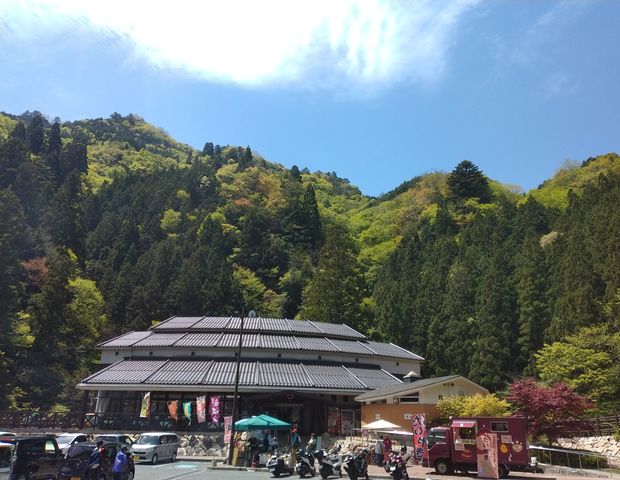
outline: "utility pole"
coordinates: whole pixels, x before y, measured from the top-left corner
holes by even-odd
[[[244,322],[244,308],[241,309],[240,320],[239,339],[236,363],[235,383],[232,412],[231,438],[229,446],[228,463],[230,465],[232,464],[233,452],[235,437],[235,425],[238,415],[237,411],[238,409],[238,393],[240,372],[240,368]],[[249,311],[249,318],[253,318],[257,315],[254,310]]]

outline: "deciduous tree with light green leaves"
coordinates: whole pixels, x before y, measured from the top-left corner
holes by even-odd
[[[599,409],[605,411],[614,408],[618,404],[620,396],[620,333],[613,333],[608,326],[601,325],[592,327],[586,327],[567,337],[563,341],[545,345],[535,356],[537,370],[542,381],[546,384],[564,383],[576,392],[587,397],[596,404]]]
[[[501,399],[494,394],[487,395],[478,394],[470,396],[462,395],[453,396],[441,399],[437,404],[441,419],[447,421],[450,417],[469,416],[507,416],[511,414],[510,405],[506,400]]]

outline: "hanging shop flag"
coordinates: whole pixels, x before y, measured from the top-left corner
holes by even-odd
[[[224,443],[226,444],[230,444],[232,436],[232,416],[225,416],[224,419]]]
[[[220,396],[210,396],[209,414],[211,418],[211,422],[218,423],[220,419],[220,412],[221,400]]]
[[[196,412],[198,423],[205,423],[206,419],[205,411],[206,409],[206,397],[204,396],[200,396],[196,398]]]
[[[150,411],[150,392],[146,392],[143,397],[141,406],[140,415],[141,418],[145,418],[149,417]]]
[[[191,402],[183,402],[183,413],[186,418],[190,421],[190,425],[191,423],[191,417],[192,411],[191,406]]]
[[[499,479],[499,474],[498,449],[497,435],[484,427],[479,430],[479,431],[476,437],[477,457],[478,477],[485,478],[490,478]]]
[[[425,414],[416,414],[412,420],[413,439],[414,455],[418,462],[421,463],[423,458],[426,445],[426,434],[427,434],[425,422]]]
[[[178,399],[173,401],[168,401],[167,403],[169,414],[170,417],[175,420],[178,421],[178,409],[179,403]]]

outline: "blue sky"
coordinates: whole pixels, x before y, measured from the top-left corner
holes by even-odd
[[[3,0],[0,4],[0,110],[16,113],[35,109],[64,120],[109,116],[112,112],[137,113],[185,143],[201,148],[205,142],[249,146],[273,162],[338,173],[370,195],[378,195],[417,175],[436,170],[449,171],[464,158],[475,162],[489,177],[530,190],[554,173],[566,159],[578,160],[620,149],[620,43],[617,34],[620,17],[620,1],[424,1],[278,0],[209,2],[159,1]]]

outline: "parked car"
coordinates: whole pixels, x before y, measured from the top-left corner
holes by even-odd
[[[163,459],[168,459],[173,462],[177,459],[178,439],[177,434],[166,432],[149,432],[141,434],[131,448],[132,457],[136,461],[149,461],[154,464]]]
[[[10,445],[8,449],[11,450],[12,456],[10,462],[9,480],[45,480],[56,479],[59,466],[62,459],[62,454],[54,437],[47,435],[44,436],[21,436],[3,437],[1,443],[4,445]]]
[[[78,443],[83,443],[88,441],[87,435],[82,433],[61,433],[56,436],[56,441],[59,447],[63,453],[66,453],[71,445]]]
[[[96,443],[78,443],[70,446],[61,463],[58,472],[58,480],[89,480],[87,476],[87,468],[90,455],[96,447]],[[103,446],[105,449],[105,461],[100,462],[99,480],[109,480],[113,478],[112,469],[116,455],[120,451],[122,444],[115,442],[104,442]],[[135,473],[135,465],[128,452],[129,462],[127,476],[122,477],[126,480],[133,480]]]
[[[130,447],[134,444],[133,438],[128,435],[124,434],[110,433],[105,433],[107,434],[102,434],[95,437],[95,442],[99,441],[116,443],[125,444]]]
[[[0,431],[0,438],[3,437],[16,436],[16,433],[5,431]]]
[[[11,459],[12,458],[15,445],[11,443],[3,442],[5,441],[0,440],[0,475],[9,472]]]

